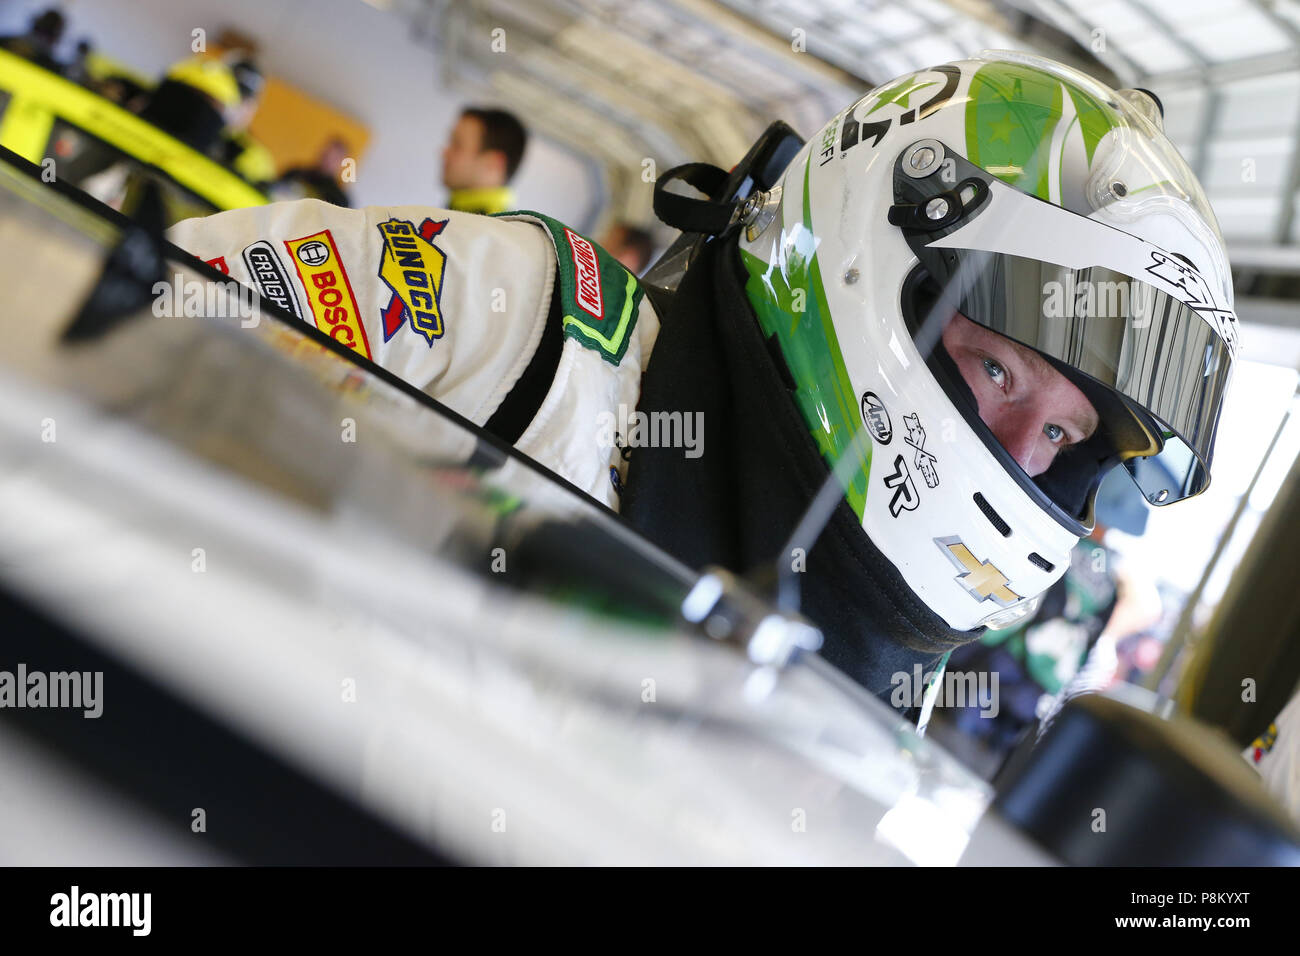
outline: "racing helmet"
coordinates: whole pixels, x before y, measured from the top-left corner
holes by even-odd
[[[1150,93],[1111,88],[1061,63],[1022,53],[988,52],[903,76],[868,93],[807,141],[773,189],[752,199],[737,240],[750,302],[766,337],[774,340],[789,370],[794,398],[824,458],[843,478],[846,498],[872,541],[929,607],[956,630],[1006,626],[1034,610],[1036,598],[1066,571],[1072,546],[1091,530],[1097,487],[1114,466],[1126,467],[1151,505],[1167,506],[1208,486],[1218,416],[1239,344],[1225,245],[1203,190],[1162,129],[1159,104]],[[992,421],[1003,408],[1031,415],[1048,394],[1066,402],[1062,420],[1035,424],[1051,447],[1031,466]],[[1143,459],[1156,459],[1161,467],[1137,469]]]

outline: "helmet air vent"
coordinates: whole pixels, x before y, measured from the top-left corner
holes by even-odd
[[[987,501],[981,493],[976,492],[973,497],[974,502],[981,511],[998,532],[1004,537],[1010,537],[1011,529],[1007,523]]]

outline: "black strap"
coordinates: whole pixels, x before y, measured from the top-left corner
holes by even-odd
[[[667,224],[687,232],[718,235],[724,232],[731,223],[737,203],[695,198],[667,191],[666,186],[673,181],[680,180],[710,196],[717,194],[725,184],[728,174],[725,170],[707,163],[689,163],[672,168],[659,177],[654,189],[653,207],[658,218]]]
[[[554,382],[563,346],[562,321],[559,292],[560,286],[557,278],[552,294],[549,313],[545,321],[542,337],[529,363],[499,407],[484,425],[486,431],[513,445],[517,443],[535,416]]]

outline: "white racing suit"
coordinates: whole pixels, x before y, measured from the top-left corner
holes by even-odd
[[[527,211],[490,217],[420,206],[343,208],[308,199],[218,213],[177,223],[167,234],[174,243],[472,420],[514,443],[519,449],[615,510],[627,467],[618,447],[601,439],[602,423],[637,405],[641,376],[660,324],[634,277],[602,249],[551,218]]]

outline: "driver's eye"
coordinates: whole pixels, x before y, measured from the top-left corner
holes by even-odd
[[[1044,433],[1052,443],[1056,444],[1063,440],[1065,436],[1064,430],[1060,426],[1049,423],[1044,426]]]
[[[1000,364],[994,360],[989,358],[984,358],[983,363],[985,371],[998,387],[1002,387],[1005,380],[1005,372]]]

